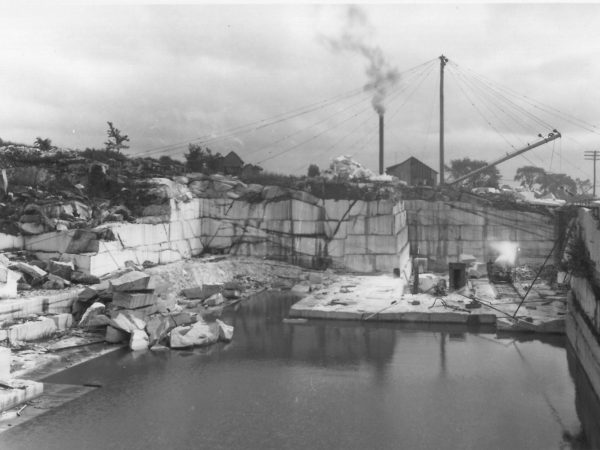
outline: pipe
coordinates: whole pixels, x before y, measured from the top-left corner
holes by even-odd
[[[382,175],[384,174],[384,115],[379,113],[379,174]]]

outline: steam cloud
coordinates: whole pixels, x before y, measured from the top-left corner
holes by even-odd
[[[355,6],[350,6],[347,10],[347,21],[339,39],[324,38],[325,43],[334,51],[349,51],[358,53],[367,58],[368,62],[366,73],[368,77],[368,82],[363,88],[368,91],[373,90],[372,105],[376,112],[380,115],[385,113],[384,103],[390,88],[394,86],[400,79],[399,71],[389,64],[378,46],[369,45],[366,41],[368,35],[372,33],[373,28],[363,10]]]

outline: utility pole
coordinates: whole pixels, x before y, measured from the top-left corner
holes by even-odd
[[[600,151],[596,150],[592,151],[584,151],[584,156],[586,160],[590,160],[593,161],[593,194],[594,200],[596,197],[596,161],[600,159]]]
[[[442,55],[439,57],[440,61],[440,127],[439,142],[440,162],[440,166],[439,177],[440,175],[439,185],[443,185],[445,180],[444,171],[444,68],[449,59]]]

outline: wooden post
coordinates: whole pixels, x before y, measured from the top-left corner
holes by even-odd
[[[439,144],[440,160],[439,181],[439,185],[443,185],[445,180],[444,169],[444,68],[448,60],[444,55],[439,56],[440,62],[440,123]]]

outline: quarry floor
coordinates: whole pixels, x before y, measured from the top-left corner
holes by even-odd
[[[486,278],[468,280],[466,287],[438,296],[427,293],[411,294],[411,286],[399,279],[388,275],[365,276],[341,275],[324,289],[314,291],[291,308],[290,317],[302,319],[330,319],[372,321],[388,321],[434,323],[455,323],[469,325],[494,325],[498,331],[515,331],[549,333],[564,333],[564,316],[566,312],[566,292],[553,290],[543,282],[536,283],[519,309],[519,305],[529,285],[518,284],[493,284]]]
[[[426,293],[410,295],[410,284],[388,274],[368,275],[340,273],[329,270],[322,272],[309,270],[286,263],[255,258],[219,256],[182,261],[145,270],[171,283],[175,292],[202,283],[217,283],[229,281],[234,277],[243,279],[248,287],[242,300],[261,290],[268,289],[294,292],[300,297],[289,312],[290,320],[323,319],[336,319],[366,321],[396,321],[450,323],[472,325],[495,326],[497,330],[545,332],[562,332],[563,317],[566,311],[566,293],[555,291],[543,283],[535,284],[517,315],[518,321],[502,319],[513,315],[528,286],[516,284],[516,291],[492,285],[487,279],[470,280],[465,288],[438,298]],[[39,381],[50,375],[122,347],[104,343],[104,329],[86,330],[72,328],[65,333],[48,340],[29,343],[26,347],[12,350],[11,377]],[[10,425],[36,416],[48,405],[58,405],[85,393],[90,387],[72,387],[48,386],[45,394],[26,403],[35,407],[17,417],[14,412],[19,408],[5,412],[0,418],[0,433]],[[207,309],[195,303],[190,305],[183,296],[178,296],[178,302],[187,309],[192,309],[201,314],[220,314],[219,307]],[[471,294],[485,304],[474,310],[467,307],[472,303]]]

